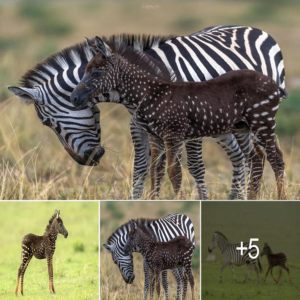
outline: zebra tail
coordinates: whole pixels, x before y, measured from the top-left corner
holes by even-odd
[[[259,258],[258,259],[258,264],[260,271],[261,273],[262,271],[262,266],[261,266]]]
[[[286,90],[280,87],[278,87],[278,88],[280,92],[280,97],[285,99],[288,98],[288,94]]]

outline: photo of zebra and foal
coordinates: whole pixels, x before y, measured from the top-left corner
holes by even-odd
[[[154,299],[158,298],[173,299],[199,299],[200,279],[200,272],[198,263],[200,258],[199,241],[200,209],[200,203],[194,202],[179,202],[160,202],[160,205],[141,202],[128,203],[124,202],[117,206],[117,202],[102,202],[100,207],[101,221],[101,243],[103,247],[100,252],[100,285],[101,299],[109,299],[118,298],[122,295],[124,299]],[[122,224],[121,220],[125,220],[126,216],[141,215],[146,208],[148,215],[159,215],[163,217],[149,218],[134,217]],[[166,215],[167,211],[174,210],[187,213],[173,213]],[[113,228],[113,232],[108,236],[109,228]],[[112,227],[107,221],[116,225]],[[124,281],[128,287],[124,287]]]
[[[75,36],[65,36],[63,41],[42,37],[56,45],[56,51],[47,51],[43,58],[32,56],[30,60],[22,60],[19,54],[10,60],[22,63],[22,68],[15,67],[13,75],[3,77],[7,88],[3,93],[9,97],[8,102],[3,102],[3,113],[7,113],[9,119],[1,126],[1,135],[5,145],[0,149],[4,168],[1,197],[5,199],[171,199],[218,199],[299,199],[297,184],[299,179],[297,170],[298,152],[290,149],[298,146],[298,139],[292,136],[276,135],[293,127],[293,135],[299,128],[299,124],[285,127],[288,118],[285,107],[293,106],[295,113],[297,107],[294,103],[296,97],[293,89],[286,88],[286,70],[294,67],[292,60],[284,61],[281,46],[286,50],[286,37],[274,27],[256,28],[255,24],[233,25],[229,20],[221,25],[213,24],[207,20],[204,27],[191,26],[188,31],[183,27],[174,28],[178,34],[167,34],[167,27],[160,26],[160,35],[149,32],[150,28],[139,24],[139,32],[126,32],[124,22],[115,29],[104,22],[104,12],[108,5],[104,3],[97,21],[104,23],[98,30],[86,23],[74,24],[78,30]],[[135,8],[141,15],[149,13],[144,8]],[[37,123],[41,123],[52,130],[45,130]],[[222,149],[215,146],[212,141],[216,141]],[[39,189],[34,188],[33,182],[37,182]],[[21,6],[24,14],[27,6]],[[83,8],[81,20],[86,12]],[[185,9],[192,4],[184,4]],[[292,102],[283,99],[289,97]],[[265,164],[266,158],[270,164]]]
[[[300,277],[300,258],[298,249],[300,245],[299,234],[299,220],[300,202],[249,202],[245,203],[231,202],[224,203],[220,202],[208,203],[203,202],[201,207],[202,217],[202,257],[201,270],[202,286],[201,299],[207,300],[212,299],[238,299],[247,292],[248,299],[280,299],[280,294],[284,298],[293,299],[299,289],[298,284]]]

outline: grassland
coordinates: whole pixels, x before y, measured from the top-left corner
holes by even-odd
[[[260,28],[271,34],[281,46],[285,59],[287,86],[290,98],[282,103],[278,115],[277,134],[286,164],[286,179],[288,187],[288,199],[300,199],[299,184],[300,145],[299,118],[300,114],[299,97],[299,64],[295,63],[299,47],[299,36],[300,24],[298,14],[300,2],[290,0],[283,3],[279,1],[205,1],[198,2],[190,1],[163,2],[157,3],[150,1],[145,5],[137,1],[88,1],[72,3],[68,1],[36,1],[2,2],[0,6],[0,193],[0,199],[127,199],[131,193],[133,158],[134,153],[129,130],[129,115],[123,107],[113,104],[101,104],[102,145],[106,147],[106,153],[98,167],[90,168],[77,165],[64,150],[54,133],[40,123],[33,106],[25,106],[9,93],[6,87],[10,85],[17,85],[19,78],[30,68],[47,56],[67,46],[83,41],[83,36],[108,35],[121,32],[155,34],[189,34],[208,26],[220,24],[242,24]],[[204,160],[206,167],[206,181],[210,199],[227,199],[231,183],[232,166],[222,149],[211,138],[204,141]],[[185,199],[193,199],[197,197],[194,181],[187,170],[185,155],[183,161],[183,190]],[[267,166],[265,173],[261,199],[276,199],[273,171]],[[166,175],[163,183],[161,199],[172,199],[174,195],[169,181]],[[144,189],[149,192],[149,178]],[[143,198],[148,197],[147,191]]]
[[[56,292],[55,299],[98,299],[99,295],[99,250],[98,237],[99,231],[98,222],[98,202],[93,202],[2,202],[0,205],[0,224],[1,244],[0,267],[0,299],[15,299],[14,289],[16,284],[17,272],[21,262],[21,241],[23,236],[29,233],[33,233],[38,235],[42,235],[50,219],[56,208],[61,211],[61,217],[69,234],[67,240],[59,234],[56,244],[56,249],[53,260],[54,276],[54,284]],[[54,299],[48,289],[48,279],[47,264],[46,260],[38,260],[33,258],[25,274],[24,281],[24,293],[27,299]]]
[[[108,237],[121,225],[133,218],[143,217],[150,218],[160,218],[172,213],[180,213],[185,214],[190,217],[194,225],[196,247],[192,261],[193,273],[195,280],[195,293],[197,300],[200,296],[200,203],[195,201],[177,202],[167,202],[163,201],[157,202],[115,202],[101,202],[100,207],[100,241],[101,245],[100,251],[100,288],[101,300],[137,300],[143,298],[144,280],[142,261],[142,256],[138,253],[134,253],[134,270],[135,278],[133,284],[127,285],[123,279],[117,266],[114,264],[110,254],[102,247],[102,243],[106,243]],[[176,295],[176,283],[170,271],[168,277],[170,299],[175,299]],[[188,287],[188,300],[191,296],[190,287]]]
[[[243,299],[258,299],[271,300],[297,299],[300,294],[300,288],[299,284],[300,276],[300,265],[299,250],[300,242],[299,237],[300,231],[299,227],[300,223],[299,219],[300,203],[294,202],[279,203],[279,202],[268,203],[264,202],[259,203],[255,202],[247,203],[229,203],[214,202],[210,203],[202,203],[202,241],[201,250],[202,255],[201,264],[202,300],[217,299],[228,299],[232,300]],[[219,284],[219,279],[220,269],[224,261],[219,249],[214,249],[213,253],[215,256],[215,261],[207,261],[208,253],[207,248],[211,240],[214,231],[221,231],[230,241],[237,243],[241,241],[248,242],[250,238],[259,238],[259,242],[255,243],[262,250],[264,242],[268,242],[274,253],[283,252],[287,255],[287,266],[289,267],[292,280],[292,285],[289,283],[287,274],[284,270],[280,282],[277,286],[269,273],[265,283],[257,285],[256,275],[253,270],[246,283],[242,284],[247,271],[247,266],[235,267],[234,268],[236,274],[237,282],[233,284],[233,277],[229,267],[225,268],[223,272],[223,282]],[[260,260],[263,270],[260,274],[260,281],[262,282],[268,267],[266,258],[264,255]],[[279,275],[279,270],[276,266],[273,273],[276,279]]]

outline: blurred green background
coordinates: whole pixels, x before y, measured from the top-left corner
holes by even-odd
[[[130,219],[141,218],[149,218],[153,219],[162,218],[172,213],[179,213],[187,215],[193,223],[195,234],[195,242],[196,248],[193,255],[192,262],[192,271],[194,276],[195,282],[196,299],[199,299],[200,283],[200,201],[194,201],[131,201],[125,202],[115,201],[100,202],[100,241],[101,245],[100,250],[100,279],[101,299],[106,300],[113,299],[132,300],[143,299],[144,282],[143,267],[142,263],[143,259],[141,253],[133,253],[134,261],[134,268],[135,278],[133,284],[129,285],[125,283],[118,268],[114,263],[110,254],[103,248],[102,244],[107,242],[108,237],[119,227]],[[170,299],[175,299],[176,295],[176,284],[174,277],[170,271],[168,271],[168,278]],[[190,299],[190,285],[188,288],[188,299]],[[163,289],[161,295],[164,295]]]
[[[68,237],[65,239],[62,235],[58,235],[56,243],[56,249],[53,257],[54,281],[54,285],[56,292],[55,299],[98,299],[99,294],[99,202],[48,202],[0,202],[0,233],[1,237],[0,254],[0,298],[7,299],[15,299],[15,289],[18,269],[21,263],[21,243],[22,239],[26,234],[31,233],[38,235],[43,235],[49,220],[52,216],[56,209],[60,210],[60,216],[68,232]],[[24,278],[24,294],[27,299],[53,299],[48,288],[48,271],[46,259],[40,260],[33,257],[26,271]],[[21,296],[19,284],[19,297]]]
[[[0,1],[0,182],[0,196],[5,199],[125,199],[129,197],[132,179],[133,149],[129,128],[130,116],[122,105],[100,104],[101,113],[102,143],[107,150],[99,166],[90,172],[90,168],[80,166],[74,162],[64,150],[53,131],[40,124],[33,105],[25,106],[9,93],[7,85],[17,85],[20,77],[42,59],[63,48],[84,40],[84,36],[90,37],[124,33],[166,34],[187,35],[213,25],[236,24],[257,27],[269,33],[279,43],[285,59],[286,81],[289,98],[281,103],[277,118],[276,131],[286,164],[287,182],[289,186],[288,197],[295,200],[300,198],[299,186],[300,176],[298,171],[300,167],[300,128],[299,124],[300,110],[300,66],[299,62],[300,32],[300,0],[250,0],[246,1],[224,0],[180,1],[65,1],[22,0],[22,1]],[[203,155],[207,171],[206,178],[209,195],[212,199],[227,199],[231,183],[231,164],[222,150],[212,139],[205,139]],[[195,199],[197,195],[193,180],[186,169],[186,160],[184,155],[183,164],[183,186],[184,198]],[[262,199],[274,199],[274,174],[267,165],[265,173],[262,195]],[[162,199],[172,199],[175,195],[167,178],[162,184]],[[149,181],[147,180],[145,189],[149,191]]]
[[[276,202],[202,202],[201,213],[202,211],[202,243],[201,247],[202,253],[201,263],[202,295],[202,300],[227,299],[233,300],[240,299],[257,299],[272,300],[297,299],[300,294],[300,288],[299,284],[300,276],[300,258],[299,254],[300,242],[300,221],[299,217],[300,209],[300,202]],[[208,248],[214,231],[219,231],[223,233],[231,243],[249,242],[250,238],[259,238],[259,241],[253,243],[262,251],[265,242],[268,243],[274,253],[282,252],[286,254],[287,260],[286,266],[290,269],[290,274],[292,281],[292,285],[289,284],[287,272],[283,270],[282,276],[277,286],[269,273],[265,283],[261,284],[268,268],[267,256],[259,257],[263,270],[259,273],[260,281],[260,285],[257,285],[257,278],[254,269],[245,284],[243,282],[244,278],[248,271],[247,265],[233,267],[238,281],[234,284],[233,277],[229,266],[224,269],[222,278],[223,282],[219,283],[220,270],[224,260],[219,248],[215,248],[212,253],[215,257],[215,260],[207,260],[210,254]],[[273,272],[274,277],[277,279],[279,275],[279,267],[274,267]]]

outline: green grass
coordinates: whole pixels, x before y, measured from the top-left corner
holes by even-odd
[[[297,299],[300,295],[300,289],[299,285],[300,275],[300,263],[299,252],[300,242],[299,238],[300,232],[299,219],[300,203],[294,202],[289,202],[281,203],[277,202],[269,203],[263,202],[259,203],[255,202],[247,203],[243,202],[229,203],[214,202],[216,203],[202,203],[202,300],[217,299],[228,299],[232,300],[243,299],[257,299],[272,300]],[[290,285],[286,271],[284,270],[279,284],[277,286],[269,273],[265,283],[261,284],[268,268],[266,256],[260,257],[260,261],[262,265],[263,271],[259,274],[261,283],[257,285],[256,271],[252,271],[246,283],[242,284],[247,271],[246,265],[238,267],[234,266],[237,281],[234,285],[233,276],[228,266],[223,270],[222,283],[219,283],[219,276],[221,267],[224,262],[221,252],[218,248],[214,249],[212,254],[215,255],[215,261],[206,261],[208,254],[207,249],[214,231],[220,231],[232,242],[249,241],[250,238],[259,238],[259,242],[254,242],[261,250],[263,247],[263,243],[267,241],[274,253],[282,252],[286,254],[287,258],[287,265],[290,269],[290,273],[293,284]],[[273,273],[274,277],[278,279],[279,273],[279,268],[275,267]]]
[[[99,276],[98,233],[98,202],[26,202],[2,202],[0,205],[0,224],[1,244],[0,267],[0,298],[5,297],[5,299],[15,299],[14,289],[16,284],[17,272],[21,262],[21,241],[23,236],[29,233],[33,233],[39,235],[43,234],[49,220],[56,209],[61,211],[60,215],[69,234],[67,240],[61,235],[57,236],[56,249],[53,260],[54,276],[54,284],[56,292],[55,299],[98,299]],[[28,267],[24,279],[24,293],[27,299],[54,299],[48,289],[48,280],[47,263],[45,259],[39,260],[33,258]],[[81,246],[80,251],[73,245],[79,242]]]

